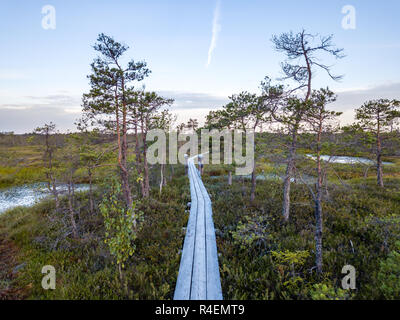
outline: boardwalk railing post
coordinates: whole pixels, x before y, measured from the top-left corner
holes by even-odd
[[[186,154],[184,155],[185,161],[185,175],[188,175],[188,155]]]
[[[203,173],[203,156],[204,155],[200,154],[199,153],[198,158],[199,172],[201,176]]]

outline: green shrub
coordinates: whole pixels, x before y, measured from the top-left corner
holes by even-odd
[[[261,216],[244,216],[244,222],[239,222],[236,230],[232,232],[232,236],[235,244],[237,244],[243,249],[247,249],[255,247],[259,247],[266,248],[268,240],[272,237],[268,234],[268,230],[269,226],[267,217]]]
[[[273,181],[257,181],[255,202],[250,203],[250,180],[234,180],[233,185],[228,187],[226,180],[208,179],[205,175],[204,180],[213,202],[213,217],[217,232],[217,242],[220,261],[222,286],[225,299],[310,299],[310,288],[321,283],[321,278],[315,272],[315,250],[314,227],[315,223],[313,203],[306,186],[293,183],[291,194],[291,215],[289,223],[283,223],[281,216],[282,194],[282,183]],[[385,260],[396,240],[400,240],[400,225],[398,221],[400,214],[400,180],[392,178],[384,180],[388,189],[377,188],[375,179],[350,182],[348,187],[338,184],[329,184],[329,196],[324,202],[323,267],[323,282],[328,288],[332,298],[342,298],[340,290],[333,294],[329,288],[339,287],[343,276],[341,272],[343,265],[352,264],[357,269],[357,291],[350,293],[346,291],[346,298],[365,299],[381,299],[380,281],[377,276],[381,261]],[[296,252],[304,252],[309,257],[297,259]],[[292,269],[290,263],[291,257],[295,263]]]
[[[400,240],[396,244],[395,250],[391,251],[387,258],[380,262],[380,268],[378,274],[378,278],[380,285],[380,289],[383,295],[387,299],[400,299]]]
[[[54,202],[48,199],[28,208],[21,207],[10,210],[0,216],[0,238],[7,237],[19,247],[18,264],[26,263],[25,267],[21,269],[16,280],[12,284],[13,288],[26,290],[28,299],[150,299],[172,299],[180,261],[180,254],[185,234],[183,230],[187,223],[188,216],[184,211],[189,198],[187,177],[183,176],[181,170],[177,170],[177,175],[182,175],[167,184],[160,196],[157,189],[154,193],[159,199],[150,198],[137,203],[136,212],[143,212],[143,221],[134,241],[136,247],[134,253],[125,263],[124,275],[126,280],[122,286],[114,260],[110,253],[108,246],[104,243],[106,230],[103,217],[97,206],[94,213],[90,213],[87,194],[83,192],[76,194],[75,205],[79,213],[76,217],[81,239],[72,239],[63,223],[64,216],[62,212],[67,211],[68,206],[67,199],[60,198],[60,215],[54,214]],[[56,290],[43,290],[41,283],[42,278],[41,267],[50,264],[56,268]],[[101,203],[105,192],[99,184],[95,190],[95,203]],[[0,282],[5,281],[0,273]],[[114,236],[111,231],[108,236]]]
[[[114,256],[119,269],[121,281],[122,279],[122,271],[125,267],[125,263],[133,254],[136,247],[135,243],[142,219],[142,212],[136,210],[136,203],[132,202],[132,208],[126,208],[124,203],[118,198],[121,193],[121,185],[114,181],[108,193],[104,196],[99,208],[104,219],[105,235],[104,243],[108,245],[111,255]]]
[[[344,290],[340,288],[335,288],[330,284],[320,283],[322,284],[315,284],[310,292],[311,299],[314,300],[347,300],[351,298],[351,292],[347,290]]]

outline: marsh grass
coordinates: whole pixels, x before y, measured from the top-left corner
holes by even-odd
[[[357,270],[357,290],[346,298],[379,299],[384,297],[384,293],[380,290],[377,275],[380,269],[380,262],[388,256],[395,248],[395,243],[400,237],[400,227],[397,222],[400,218],[400,178],[385,178],[386,189],[382,190],[376,186],[375,178],[361,178],[349,180],[349,190],[334,184],[330,187],[329,196],[324,203],[324,277],[318,277],[314,271],[314,218],[313,205],[306,186],[299,184],[293,184],[291,219],[290,224],[285,224],[281,217],[281,183],[271,181],[258,181],[256,191],[256,202],[249,204],[250,181],[246,180],[228,186],[225,179],[210,179],[205,176],[206,186],[211,194],[220,260],[222,285],[225,299],[310,299],[315,296],[313,287],[321,282],[340,294],[341,270],[344,265],[352,264]],[[304,250],[311,254],[302,265],[295,265],[293,271],[277,263],[273,258],[272,252],[281,253],[285,251],[295,254]],[[254,220],[262,217],[268,221],[268,227],[264,233],[263,245],[260,246],[260,233],[255,233],[254,225],[249,224],[249,217]],[[237,235],[246,234],[246,239],[240,240]],[[248,228],[247,233],[243,233],[243,228]],[[252,237],[258,241],[248,241]],[[247,244],[244,248],[243,241]]]
[[[234,179],[232,186],[228,186],[226,175],[232,166],[206,165],[203,178],[213,204],[213,215],[216,231],[222,287],[224,299],[311,299],[328,293],[333,298],[380,299],[389,296],[379,281],[388,271],[395,258],[396,242],[400,237],[400,159],[394,156],[385,156],[384,160],[395,164],[384,167],[385,189],[377,188],[374,168],[364,178],[365,166],[334,164],[332,168],[340,178],[329,171],[328,195],[324,198],[324,275],[318,277],[314,270],[314,211],[308,187],[300,183],[293,183],[291,218],[290,223],[284,223],[281,217],[282,185],[279,180],[257,180],[255,202],[250,204],[250,179]],[[190,200],[189,183],[182,166],[175,166],[174,179],[169,180],[170,171],[167,171],[168,185],[159,193],[159,171],[156,166],[151,169],[150,179],[153,187],[150,199],[141,201],[137,207],[144,212],[144,224],[136,242],[137,250],[125,267],[128,292],[123,291],[117,269],[104,242],[103,220],[97,209],[90,214],[87,193],[78,193],[75,201],[76,217],[79,228],[79,239],[71,239],[67,219],[67,201],[62,198],[60,214],[54,215],[55,203],[47,198],[31,208],[15,208],[0,216],[0,241],[13,245],[13,262],[8,261],[0,275],[0,290],[6,287],[24,293],[10,298],[47,299],[171,299],[174,291],[188,216],[186,205]],[[0,188],[43,181],[43,168],[40,158],[40,146],[0,148]],[[283,174],[286,165],[271,160],[267,134],[262,134],[258,140],[260,147],[257,156],[257,174]],[[352,264],[357,269],[357,290],[350,295],[342,295],[339,289],[342,277],[341,270],[345,264]],[[57,272],[57,289],[46,291],[41,288],[41,267],[53,264]],[[95,204],[100,203],[104,191],[102,184],[113,171],[109,166],[96,170]],[[79,168],[75,174],[75,181],[87,182],[85,168]],[[10,273],[15,265],[25,265],[11,278]],[[310,167],[311,160],[298,163],[300,169]],[[21,168],[19,162],[31,161],[34,165]],[[134,186],[134,193],[138,194],[140,187]],[[288,261],[276,257],[291,257]],[[352,155],[363,156],[362,151]],[[310,153],[305,149],[298,152]]]
[[[188,216],[185,212],[186,204],[189,200],[188,187],[185,175],[181,176],[166,186],[161,196],[154,189],[154,197],[139,204],[140,210],[144,211],[145,221],[137,240],[137,250],[133,257],[126,263],[125,272],[127,282],[128,294],[122,289],[117,268],[104,243],[104,230],[102,216],[97,211],[93,214],[89,214],[86,193],[80,193],[76,200],[79,210],[77,214],[77,222],[79,226],[79,239],[72,239],[68,234],[68,229],[63,228],[63,217],[54,216],[54,203],[49,199],[29,208],[16,208],[5,213],[0,218],[0,237],[15,244],[18,248],[18,262],[26,264],[11,285],[15,288],[24,288],[28,293],[26,298],[33,299],[166,299],[172,298],[180,262],[180,253],[184,237],[183,227],[186,226]],[[57,281],[56,290],[43,290],[41,286],[42,276],[41,270],[44,265],[53,265],[56,269]],[[101,197],[101,190],[96,189],[97,202]],[[62,208],[67,207],[66,199],[62,200]]]

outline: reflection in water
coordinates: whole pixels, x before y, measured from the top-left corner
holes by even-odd
[[[321,155],[321,160],[325,161],[329,161],[330,163],[349,164],[355,164],[370,165],[372,166],[376,164],[376,162],[372,160],[365,158],[361,157],[341,156],[335,156]],[[283,173],[277,174],[279,173],[266,173],[262,172],[256,176],[256,180],[276,180],[281,181],[285,178]],[[302,174],[301,179],[291,178],[291,182],[298,183],[303,183],[312,184],[316,182],[316,178],[306,174]],[[233,179],[237,179],[242,178],[247,179],[251,179],[251,175],[237,176],[233,175]],[[316,157],[310,154],[306,154],[305,156],[316,161]],[[394,163],[390,162],[383,162],[383,165],[394,165]],[[210,176],[211,179],[217,179],[222,176]],[[226,174],[223,178],[227,178]]]
[[[263,173],[256,175],[256,180],[280,181],[284,181],[284,176],[283,174],[271,173],[264,173],[263,171]],[[302,181],[301,179],[291,178],[291,182],[297,183],[301,183],[305,182],[308,184],[315,183],[315,178],[309,175],[305,174],[302,175]],[[252,178],[252,177],[251,173],[250,175],[238,176],[240,175],[232,175],[233,180],[234,179],[239,179],[243,178],[247,180]],[[218,179],[222,176],[210,176],[211,179]],[[221,177],[223,177],[227,179],[228,175],[225,175]]]
[[[375,163],[376,162],[369,159],[360,157],[340,156],[335,156],[321,155],[321,160],[326,161],[328,161],[332,163],[351,164],[353,164],[374,165]],[[316,158],[315,156],[308,154],[307,153],[307,157],[315,160]],[[394,163],[388,162],[383,162],[384,165],[391,165]]]
[[[0,189],[0,214],[7,210],[20,206],[30,206],[36,203],[42,199],[51,195],[45,183],[38,183],[34,184],[21,186],[4,189]],[[89,186],[84,184],[75,185],[75,192],[86,191],[89,189]],[[67,185],[59,185],[57,189],[61,195],[66,193],[68,189]]]

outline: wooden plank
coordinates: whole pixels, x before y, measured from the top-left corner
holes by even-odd
[[[212,218],[212,207],[211,200],[205,188],[200,175],[191,157],[188,161],[188,174],[190,182],[191,198],[191,209],[181,258],[181,262],[174,297],[175,300],[223,300],[220,279],[217,250],[214,225]]]
[[[214,225],[212,217],[212,207],[210,199],[208,194],[202,182],[202,191],[205,199],[206,207],[206,232],[207,272],[207,300],[223,300],[219,269],[218,257]]]
[[[197,216],[197,197],[193,179],[191,178],[189,179],[190,183],[191,203],[190,213],[188,221],[184,243],[182,251],[179,272],[174,294],[174,300],[189,300],[190,298],[193,265],[194,253],[194,248],[196,228]],[[193,173],[189,172],[187,173],[190,175]]]
[[[207,289],[206,246],[205,209],[205,205],[203,196],[200,188],[199,181],[199,177],[197,173],[197,170],[192,160],[190,163],[190,169],[194,175],[193,179],[196,192],[198,206],[197,207],[197,218],[196,231],[195,248],[193,270],[192,279],[191,300],[207,300]]]

